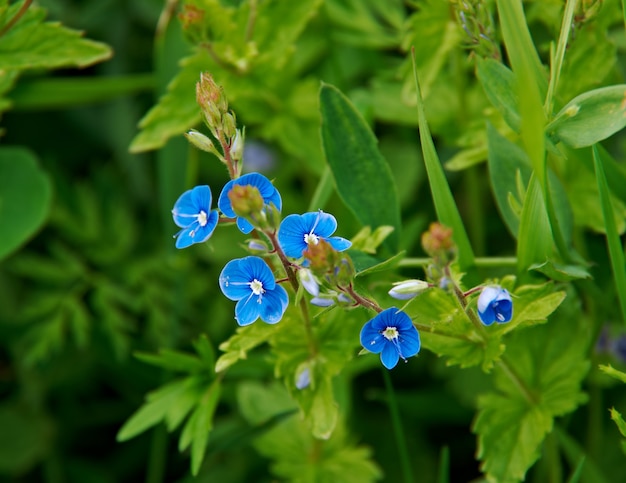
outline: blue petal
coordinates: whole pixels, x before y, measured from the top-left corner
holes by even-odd
[[[319,297],[315,297],[311,298],[310,303],[313,305],[320,307],[328,307],[334,305],[335,301],[331,298]]]
[[[262,297],[261,310],[260,316],[263,321],[270,324],[274,324],[280,321],[288,305],[288,295],[285,289],[278,284],[273,290],[269,290],[264,293]]]
[[[245,186],[246,185],[255,186],[259,191],[266,205],[273,203],[277,207],[279,211],[282,209],[282,202],[280,194],[270,181],[264,176],[257,173],[250,173],[244,175],[239,178],[230,181],[223,187],[218,200],[218,206],[222,213],[228,217],[233,218],[237,216],[233,209],[228,195],[234,184]],[[238,226],[241,231],[247,234],[251,232],[253,228],[251,224],[245,220],[238,218]],[[243,220],[240,225],[239,220]]]
[[[303,217],[307,226],[306,234],[312,232],[322,238],[328,238],[337,230],[337,222],[334,216],[321,210],[317,212],[304,213]]]
[[[300,258],[307,245],[304,240],[304,235],[308,233],[307,226],[303,216],[301,215],[292,214],[285,217],[281,223],[278,234],[279,243],[282,248],[286,256],[293,258]]]
[[[492,325],[496,318],[495,314],[491,307],[490,305],[484,312],[479,311],[478,314],[481,321],[484,325],[488,326]]]
[[[389,343],[384,346],[382,353],[381,351],[380,357],[382,364],[388,369],[393,369],[397,365],[399,358],[399,354],[396,348],[393,343]]]
[[[254,229],[254,226],[248,221],[244,218],[240,217],[238,217],[236,222],[237,226],[242,233],[247,234],[251,233]]]
[[[388,341],[384,337],[379,329],[375,328],[373,323],[376,318],[366,323],[362,329],[360,335],[360,341],[362,346],[367,350],[373,353],[380,353],[384,348]]]
[[[222,190],[218,199],[218,207],[221,212],[226,216],[230,218],[235,218],[236,214],[232,208],[231,200],[228,198],[228,194],[232,188],[235,182],[233,179],[225,184]]]
[[[176,248],[181,249],[191,246],[194,242],[193,236],[190,234],[195,231],[193,230],[200,225],[196,222],[179,231],[175,236],[177,237],[175,244]]]
[[[348,240],[341,237],[331,237],[326,240],[330,243],[330,244],[335,250],[340,252],[345,250],[351,247],[351,242]]]
[[[271,270],[265,262],[261,258],[254,256],[250,256],[240,259],[241,264],[240,265],[241,269],[249,273],[249,282],[255,279],[262,283],[264,290],[272,290],[275,288],[276,284],[274,276]]]
[[[246,298],[251,294],[251,290],[249,284],[252,281],[248,272],[241,264],[242,259],[236,259],[227,263],[220,273],[219,280],[219,286],[225,296],[231,300],[237,301]]]
[[[405,330],[401,330],[399,334],[399,343],[400,355],[404,358],[412,357],[418,353],[420,349],[421,345],[418,330],[413,326],[410,328]]]
[[[218,223],[219,216],[217,210],[212,210],[214,211],[209,212],[205,226],[200,226],[199,222],[193,236],[193,243],[201,243],[207,241],[213,233]]]
[[[502,289],[498,286],[486,286],[481,292],[478,299],[477,306],[479,312],[485,312],[488,306],[497,298],[500,293]]]
[[[205,185],[201,185],[185,192],[180,196],[176,202],[172,211],[174,221],[178,226],[183,228],[188,226],[196,220],[199,213],[203,210],[208,214],[211,208],[212,196],[209,186]]]
[[[257,320],[261,313],[262,304],[258,302],[260,296],[256,296],[251,292],[249,292],[249,296],[238,301],[235,308],[235,316],[237,323],[241,326],[249,325]]]

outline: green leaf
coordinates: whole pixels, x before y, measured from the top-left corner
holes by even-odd
[[[366,483],[381,479],[380,469],[371,461],[371,451],[364,447],[354,445],[341,422],[328,440],[315,440],[305,422],[296,414],[281,421],[256,439],[254,445],[259,453],[273,460],[272,471],[282,481],[309,481],[347,483]],[[275,383],[265,386],[258,382],[244,382],[237,387],[237,398],[241,412],[250,423],[259,426],[294,407],[284,388]],[[316,458],[311,458],[311,448],[316,448]]]
[[[199,78],[201,72],[210,70],[212,63],[206,51],[202,49],[196,53],[180,61],[181,69],[174,79],[169,83],[167,93],[161,97],[158,104],[151,109],[141,120],[139,124],[141,131],[132,141],[129,150],[134,153],[161,148],[171,137],[182,134],[200,121],[200,111],[195,98],[195,85]]]
[[[590,365],[585,358],[589,342],[589,332],[585,324],[568,316],[553,318],[550,323],[527,330],[512,332],[507,344],[506,360],[499,364],[495,376],[496,391],[479,397],[479,412],[472,429],[478,436],[478,456],[482,461],[481,467],[489,479],[500,482],[513,482],[522,480],[526,472],[539,456],[541,444],[546,434],[552,430],[554,418],[570,412],[587,399],[581,391],[581,384]]]
[[[165,385],[147,395],[147,400],[126,422],[119,431],[116,438],[118,442],[123,442],[132,438],[164,420],[170,408],[182,394],[192,386],[195,382],[192,378],[185,378]]]
[[[541,263],[550,258],[552,253],[553,244],[551,227],[542,193],[540,184],[534,174],[530,179],[528,189],[524,201],[520,222],[518,236],[517,256],[518,260],[518,273],[523,274],[533,263]]]
[[[322,120],[322,140],[327,161],[333,173],[338,193],[344,202],[362,224],[376,228],[380,226],[391,225],[394,229],[385,243],[392,251],[397,251],[399,241],[400,223],[400,212],[395,185],[389,166],[378,150],[376,138],[359,113],[345,96],[335,87],[324,84],[320,91],[320,105]]]
[[[239,360],[247,358],[247,352],[267,341],[277,331],[279,331],[284,324],[273,325],[261,323],[257,323],[244,327],[239,327],[234,335],[220,345],[219,349],[226,352],[218,358],[215,367],[215,371],[220,372],[228,368]]]
[[[616,424],[622,436],[626,437],[626,423],[623,418],[621,414],[614,408],[611,408],[610,412],[611,418]]]
[[[549,278],[556,281],[566,282],[576,280],[592,278],[591,275],[586,268],[579,265],[565,265],[553,262],[554,261],[547,261],[540,264],[534,264],[529,267],[529,270],[535,270],[545,275]]]
[[[39,69],[43,68],[48,69],[63,67],[85,67],[110,58],[112,54],[111,48],[102,43],[81,38],[82,33],[62,26],[57,22],[43,22],[47,11],[36,6],[30,6],[24,15],[3,36],[0,45],[0,65],[7,70]],[[17,2],[10,7],[7,13],[0,22],[0,29],[5,26],[21,6],[23,2]]]
[[[192,431],[191,456],[191,472],[193,476],[197,475],[200,469],[206,449],[210,432],[213,426],[213,417],[221,392],[221,384],[219,380],[215,380],[202,397],[201,401],[194,413],[194,425]]]
[[[402,251],[392,257],[382,261],[366,255],[357,255],[358,252],[352,252],[351,250],[350,254],[354,262],[355,268],[357,272],[355,277],[359,277],[393,269],[405,258],[406,251]]]
[[[626,269],[623,248],[616,224],[614,211],[611,201],[610,193],[603,167],[602,159],[597,149],[594,146],[593,154],[597,185],[599,191],[606,234],[607,242],[612,269],[622,313],[623,320],[626,324]]]
[[[490,102],[502,115],[507,124],[516,132],[520,131],[521,120],[518,108],[518,99],[517,95],[518,91],[516,80],[513,72],[500,62],[490,58],[486,59],[477,58],[476,74]]]
[[[622,84],[596,89],[577,96],[564,107],[546,127],[546,134],[556,142],[560,141],[569,146],[576,148],[590,146],[608,137],[622,129],[626,126],[626,85]]]
[[[610,365],[599,365],[600,370],[606,374],[617,379],[626,384],[626,373],[618,370],[614,368],[609,364]]]
[[[465,271],[474,266],[474,254],[467,234],[453,196],[446,179],[444,171],[435,149],[426,118],[425,110],[416,69],[414,64],[413,72],[417,95],[417,109],[419,124],[419,131],[423,155],[433,200],[439,221],[453,230],[453,238],[458,248],[458,262],[461,269]]]
[[[182,352],[170,349],[160,349],[158,355],[139,352],[134,353],[135,357],[143,362],[159,367],[170,370],[175,371],[194,373],[199,372],[206,368],[198,357]]]
[[[372,232],[371,227],[365,226],[353,237],[351,239],[352,244],[351,249],[370,254],[375,254],[377,249],[389,235],[393,232],[394,228],[390,226],[380,226]]]
[[[51,183],[48,175],[39,168],[37,160],[33,153],[23,148],[17,147],[1,147],[0,152],[0,234],[0,260],[19,248],[23,243],[36,233],[46,220],[51,201]]]

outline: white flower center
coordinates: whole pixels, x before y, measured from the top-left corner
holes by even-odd
[[[252,291],[254,295],[261,295],[266,292],[265,291],[262,282],[256,279],[253,280],[253,281],[249,283],[250,288]]]
[[[319,237],[313,233],[309,233],[304,235],[304,240],[307,245],[314,244],[312,245],[317,245],[319,242]]]
[[[398,331],[396,327],[387,327],[383,332],[382,330],[382,335],[388,340],[392,340],[397,339],[399,335]]]
[[[197,216],[197,220],[200,225],[200,226],[204,227],[207,223],[208,222],[208,218],[207,213],[203,210],[201,210],[199,214]]]

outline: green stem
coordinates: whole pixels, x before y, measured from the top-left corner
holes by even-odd
[[[391,418],[392,426],[398,449],[402,471],[404,475],[404,479],[406,483],[412,483],[415,481],[413,477],[408,451],[406,445],[406,439],[404,434],[399,411],[398,406],[389,371],[385,369],[381,369],[383,373],[387,395],[388,404]]]
[[[510,267],[515,267],[517,264],[517,257],[477,257],[474,264],[478,267],[487,268]],[[399,267],[424,267],[433,261],[431,258],[405,258],[399,262]]]
[[[284,253],[277,239],[276,232],[269,232],[265,232],[271,243],[282,264],[288,279],[295,293],[297,294],[299,289],[299,283],[295,273],[291,264]],[[310,314],[309,315],[308,306],[305,299],[301,297],[299,304],[303,319],[305,328],[307,334],[310,356],[315,357],[318,353],[318,347],[312,330]]]
[[[7,23],[0,31],[0,37],[6,34],[19,20],[26,12],[33,0],[25,0],[21,7],[11,19]]]

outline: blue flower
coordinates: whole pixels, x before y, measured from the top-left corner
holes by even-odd
[[[499,286],[487,286],[482,291],[477,301],[478,314],[483,324],[487,326],[491,325],[494,321],[500,323],[505,323],[511,320],[513,312],[513,306],[511,296],[509,292]]]
[[[400,357],[404,360],[417,354],[420,349],[420,341],[419,334],[408,315],[394,307],[390,307],[382,312],[365,324],[361,331],[360,336],[361,345],[367,350],[374,353],[380,353],[381,362],[388,369],[394,368]]]
[[[245,219],[237,216],[233,208],[228,195],[234,185],[239,185],[244,186],[249,185],[257,188],[266,205],[274,204],[279,211],[282,209],[282,200],[279,192],[269,180],[263,175],[256,173],[249,173],[227,183],[222,190],[218,202],[218,206],[224,215],[230,218],[237,218],[237,226],[243,233],[248,234],[254,229],[253,225]]]
[[[176,234],[176,247],[180,249],[185,248],[195,243],[200,243],[206,241],[212,234],[218,222],[219,216],[217,210],[211,211],[212,194],[209,186],[201,185],[187,191],[180,196],[176,202],[172,211],[174,222],[183,229]]]
[[[288,216],[282,221],[278,234],[278,240],[285,254],[290,257],[299,259],[310,244],[317,244],[321,238],[328,242],[336,251],[343,251],[347,249],[351,246],[351,242],[341,237],[331,236],[335,231],[337,227],[337,222],[334,216],[320,210],[317,212],[311,212],[300,215],[293,214]]]
[[[259,257],[250,256],[233,260],[227,263],[220,274],[219,281],[220,288],[226,297],[237,302],[235,310],[235,317],[239,325],[245,326],[254,322],[260,317],[265,323],[274,324],[280,321],[288,305],[288,295],[284,288],[276,283],[273,273],[265,262]]]

